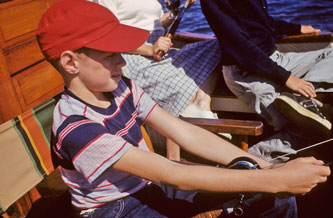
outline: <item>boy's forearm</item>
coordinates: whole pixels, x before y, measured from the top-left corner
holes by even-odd
[[[269,192],[274,193],[283,190],[283,186],[280,184],[279,179],[274,172],[275,170],[233,170],[201,165],[186,165],[173,162],[156,154],[142,150],[138,148],[133,147],[128,150],[124,156],[113,165],[115,169],[135,175],[157,183],[165,184],[184,190],[222,192]]]
[[[199,165],[186,165],[177,163],[169,160],[157,154],[132,146],[126,152],[119,160],[112,165],[113,168],[157,183],[165,184],[185,190],[193,190],[221,192],[265,192],[269,193],[288,192],[297,194],[300,193],[306,193],[319,183],[327,181],[327,177],[330,173],[329,167],[323,166],[323,162],[312,158],[300,158],[271,169],[253,170],[238,170]]]
[[[207,131],[201,128],[185,122],[169,114],[159,107],[150,115],[147,121],[157,130],[168,138],[172,140],[182,147],[182,149],[201,157],[221,164],[227,164],[235,158],[241,156],[246,156],[250,157],[254,159],[259,163],[260,167],[266,167],[272,164],[254,156],[242,150],[234,145]]]
[[[282,185],[278,183],[279,177],[277,177],[273,170],[232,170],[228,169],[211,167],[203,166],[196,166],[190,165],[188,166],[180,165],[178,169],[173,170],[175,177],[171,179],[168,183],[175,185],[179,188],[185,190],[209,191],[216,192],[260,192],[275,193],[283,191]]]
[[[201,128],[185,123],[187,127],[183,127],[185,132],[187,128],[188,133],[184,133],[182,137],[178,138],[180,142],[177,142],[177,139],[172,139],[175,141],[185,150],[199,156],[211,161],[217,162],[225,165],[227,164],[237,157],[246,156],[251,158],[258,162],[259,166],[262,168],[267,167],[272,164],[262,159],[250,154],[239,148],[227,141]]]

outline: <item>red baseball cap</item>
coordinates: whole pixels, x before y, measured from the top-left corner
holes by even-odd
[[[114,16],[110,10],[98,4],[84,0],[60,0],[47,10],[41,19],[37,32],[37,38],[42,51],[48,60],[52,60],[60,57],[61,53],[67,50],[75,51],[80,48],[85,47],[97,50],[109,52],[125,52],[133,50],[137,48],[145,42],[149,35],[149,31],[121,24],[118,19]]]

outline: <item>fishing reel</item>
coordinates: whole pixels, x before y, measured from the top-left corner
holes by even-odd
[[[171,11],[173,11],[177,9],[180,5],[180,0],[165,0],[166,4],[166,8]]]
[[[244,210],[248,207],[262,199],[262,194],[259,193],[255,194],[248,194],[246,195],[242,193],[240,193],[236,198],[223,204],[223,208],[226,213],[229,214],[233,214],[236,216],[241,216],[244,214]],[[251,158],[247,157],[238,157],[231,161],[226,167],[230,169],[248,170],[252,170],[261,169],[259,165],[256,161]]]
[[[166,8],[171,12],[170,17],[171,19],[175,19],[179,13],[179,12],[183,11],[187,7],[185,3],[181,4],[181,1],[179,0],[165,0],[166,4]]]
[[[257,169],[261,169],[259,165],[256,161],[249,157],[241,156],[243,157],[240,157],[236,158],[229,163],[226,167],[230,169],[246,169],[250,170]]]

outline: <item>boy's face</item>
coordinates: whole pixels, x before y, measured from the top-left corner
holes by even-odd
[[[85,51],[81,53],[77,53],[78,57],[77,62],[77,66],[79,69],[79,76],[83,84],[92,92],[107,92],[115,90],[118,86],[118,83],[121,79],[122,71],[122,67],[126,65],[126,63],[122,57],[120,53],[112,53],[100,51],[89,49],[85,49]]]

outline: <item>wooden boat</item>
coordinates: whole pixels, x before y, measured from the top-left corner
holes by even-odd
[[[59,172],[50,167],[50,158],[41,147],[47,148],[51,115],[49,111],[56,101],[51,99],[63,90],[63,80],[56,71],[44,58],[39,49],[35,36],[37,25],[44,11],[58,0],[0,0],[0,125],[0,152],[3,156],[0,169],[2,188],[0,192],[0,210],[3,217],[24,217],[28,214],[32,217],[51,217],[50,211],[47,211],[47,205],[44,205],[44,211],[38,211],[31,216],[32,203],[42,196],[48,196],[52,204],[57,203],[64,207],[68,207],[68,202],[61,198],[54,202],[53,196],[62,196],[65,189],[64,184],[59,182]],[[316,36],[310,35],[301,37],[297,36],[289,37],[279,40],[278,49],[295,49],[299,51],[306,49],[317,49],[332,46],[333,36],[330,32]],[[213,97],[213,110],[234,113],[242,113],[247,118],[254,112],[236,98],[231,93],[225,86],[219,86]],[[177,33],[173,39],[176,46],[180,47],[187,43],[214,38],[210,35],[187,33]],[[23,164],[28,168],[32,166],[30,173],[40,172],[37,176],[17,173],[18,164],[28,157],[32,159]],[[240,124],[252,129],[245,134],[261,135],[262,131],[261,123],[252,126],[245,123]],[[224,121],[229,131],[241,131],[232,124],[228,126],[228,122]],[[22,138],[35,142],[29,145],[23,143]],[[12,187],[18,190],[17,194],[13,189],[2,190],[5,186]],[[205,122],[197,125],[211,126]],[[3,198],[9,201],[4,203]],[[13,159],[18,161],[13,163]]]

